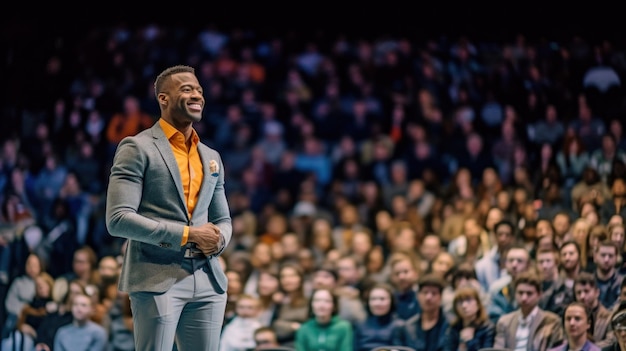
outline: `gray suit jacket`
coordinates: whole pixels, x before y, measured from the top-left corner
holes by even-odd
[[[181,245],[184,227],[205,224],[210,221],[218,226],[224,238],[224,245],[218,254],[207,258],[209,267],[208,275],[217,293],[225,293],[227,286],[227,279],[216,257],[229,243],[232,233],[230,211],[225,194],[223,165],[219,153],[203,144],[198,144],[198,151],[204,167],[204,174],[197,204],[189,220],[180,172],[169,142],[158,122],[154,126],[141,132],[135,136],[125,138],[118,145],[111,170],[106,202],[106,223],[109,233],[114,236],[127,238],[129,242],[125,256],[119,283],[120,290],[128,292],[163,292],[190,273],[182,268],[184,249]],[[212,174],[208,167],[210,160],[215,160],[219,166],[218,175]]]

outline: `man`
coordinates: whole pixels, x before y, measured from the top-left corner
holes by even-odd
[[[439,235],[433,234],[426,234],[422,240],[421,245],[419,245],[420,269],[423,272],[427,271],[428,268],[431,263],[440,252],[444,251],[443,244]]]
[[[599,300],[607,309],[611,309],[618,301],[620,293],[620,286],[624,277],[617,272],[617,259],[621,251],[613,241],[609,240],[604,240],[597,245],[594,251],[593,259],[596,266],[594,274],[600,293]]]
[[[489,303],[487,308],[488,316],[495,324],[501,315],[514,311],[517,307],[514,292],[513,282],[516,277],[523,272],[528,271],[531,266],[530,261],[530,255],[527,249],[522,244],[515,244],[506,251],[505,260],[505,267],[508,274],[500,278],[491,285],[488,293],[489,297]]]
[[[259,319],[260,305],[258,298],[246,294],[242,294],[237,297],[235,309],[235,315],[224,327],[221,335],[220,346],[220,351],[236,351],[254,348],[256,345],[254,338],[254,331],[263,326]]]
[[[536,255],[536,266],[542,281],[542,289],[543,293],[539,303],[541,308],[555,313],[562,317],[566,307],[570,303],[574,300],[574,294],[573,289],[565,287],[565,278],[559,274],[559,252],[557,246],[550,248],[540,249]]]
[[[406,320],[420,312],[420,306],[416,296],[418,289],[418,281],[419,277],[418,268],[418,264],[414,258],[408,253],[400,252],[393,252],[389,259],[390,275],[390,281],[394,288],[394,296],[396,300],[396,313],[401,320]]]
[[[339,258],[336,264],[338,279],[337,284],[332,291],[337,295],[339,302],[339,316],[348,321],[354,323],[364,320],[366,317],[366,311],[361,299],[361,290],[363,292],[362,275],[364,268],[357,258],[349,254],[346,254]]]
[[[443,313],[441,301],[442,292],[446,285],[445,281],[436,274],[428,274],[419,279],[419,290],[416,295],[421,307],[421,312],[411,317],[404,323],[399,325],[394,329],[392,339],[392,344],[412,347],[418,351],[438,351],[443,350],[445,338],[445,332],[449,325],[448,321]]]
[[[95,312],[94,303],[91,297],[84,294],[77,294],[72,297],[71,310],[73,319],[71,324],[65,325],[59,328],[54,338],[54,350],[62,351],[81,350],[105,350],[107,345],[107,334],[105,328],[90,319]]]
[[[490,285],[503,276],[507,274],[504,265],[504,254],[509,247],[515,242],[515,238],[517,237],[513,223],[507,220],[501,220],[495,224],[494,229],[496,246],[495,245],[480,259],[476,262],[475,266],[476,276],[482,287],[485,291],[489,291]]]
[[[520,351],[530,350],[537,351],[545,351],[558,345],[564,339],[564,333],[561,318],[557,315],[551,312],[543,310],[538,306],[542,291],[540,278],[530,271],[522,273],[514,279],[515,298],[519,308],[500,317],[496,325],[496,334],[493,347],[499,349],[506,349]]]
[[[560,274],[564,279],[566,287],[573,290],[575,280],[579,273],[582,272],[580,254],[581,256],[581,250],[579,245],[574,239],[563,243],[559,249],[559,258],[561,265],[560,270]]]
[[[589,331],[592,336],[595,343],[600,346],[606,346],[614,340],[611,332],[609,335],[609,325],[612,312],[603,306],[599,301],[600,292],[596,284],[596,278],[590,272],[581,272],[577,278],[574,285],[574,289],[576,300],[585,304],[585,305],[591,313],[590,319],[591,327]]]
[[[200,121],[205,102],[202,89],[192,67],[178,65],[164,70],[156,79],[154,86],[162,117],[151,128],[122,140],[117,147],[110,174],[106,208],[106,226],[111,235],[129,239],[119,283],[120,290],[129,293],[133,314],[135,345],[137,350],[172,350],[175,340],[178,350],[218,350],[225,309],[227,280],[218,258],[230,241],[232,230],[230,212],[225,194],[223,165],[218,152],[202,144],[192,124]]]
[[[264,326],[259,328],[254,331],[254,341],[256,346],[253,350],[260,350],[278,348],[280,347],[277,338],[275,331],[270,327]]]

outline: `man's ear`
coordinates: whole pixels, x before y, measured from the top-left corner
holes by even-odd
[[[158,100],[160,105],[164,106],[167,105],[167,96],[164,94],[159,94],[157,97]]]

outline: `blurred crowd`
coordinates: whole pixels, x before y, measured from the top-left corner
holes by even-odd
[[[608,314],[597,318],[598,305],[611,312],[619,312],[625,263],[626,174],[625,97],[622,81],[626,76],[626,51],[613,42],[574,36],[567,38],[526,38],[523,33],[499,42],[465,36],[419,39],[400,35],[360,36],[326,32],[263,34],[247,28],[221,28],[213,24],[194,30],[178,27],[121,24],[86,29],[75,36],[39,42],[39,59],[7,67],[0,134],[0,274],[3,338],[10,339],[16,330],[38,350],[55,349],[55,330],[85,317],[71,307],[72,295],[91,297],[89,316],[105,350],[133,350],[131,313],[127,295],[118,291],[116,283],[125,243],[107,234],[103,217],[109,167],[118,142],[152,125],[159,118],[152,80],[165,67],[181,63],[195,67],[206,101],[203,120],[194,126],[203,141],[220,152],[225,165],[227,194],[232,211],[233,238],[222,258],[230,282],[224,335],[248,335],[223,339],[246,345],[223,346],[225,350],[253,348],[264,335],[278,343],[304,349],[315,330],[307,320],[328,312],[311,305],[313,296],[327,289],[336,300],[333,316],[349,323],[350,349],[368,351],[384,341],[430,351],[459,349],[464,340],[462,303],[472,299],[481,307],[472,315],[491,328],[528,303],[517,299],[517,288],[538,286],[539,298],[533,306],[562,318],[576,301],[593,312],[594,343],[611,345],[617,340]],[[433,332],[412,336],[408,324],[431,321],[446,334],[458,329],[455,346]],[[468,351],[500,344],[494,328],[480,345],[464,344]],[[543,350],[571,337],[563,322],[552,345],[537,346]],[[374,316],[387,315],[391,324],[369,324]],[[593,299],[577,292],[579,285],[597,293]],[[376,292],[389,302],[377,313]],[[372,333],[387,327],[389,333]]]

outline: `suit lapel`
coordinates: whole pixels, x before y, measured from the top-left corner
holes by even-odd
[[[187,210],[187,205],[185,200],[180,171],[169,142],[160,126],[158,121],[152,128],[155,145],[163,159],[173,179],[181,201]]]
[[[198,153],[202,164],[208,166],[206,167],[204,167],[203,178],[200,186],[198,199],[198,203],[195,208],[205,208],[209,206],[209,203],[205,203],[206,200],[211,199],[208,193],[211,188],[209,185],[209,180],[210,174],[208,167],[210,161],[209,151],[208,153],[204,147],[198,147]]]
[[[535,345],[534,342],[537,336],[537,330],[543,321],[544,315],[543,310],[539,309],[533,319],[529,327],[529,339],[528,341],[529,349],[535,349]],[[543,339],[543,337],[539,335],[539,340]]]
[[[513,317],[509,329],[507,344],[508,348],[513,349],[515,348],[517,342],[516,337],[516,335],[519,323],[519,318],[521,318],[521,313],[519,310],[511,317]]]

